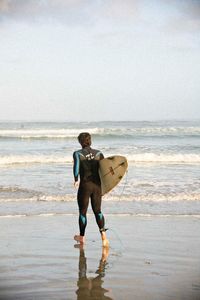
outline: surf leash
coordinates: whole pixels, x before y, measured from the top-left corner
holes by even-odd
[[[126,172],[125,178],[125,182],[124,182],[122,190],[119,196],[118,202],[119,201],[121,201],[121,199],[124,193],[125,189],[125,188],[127,185],[128,173],[128,169]]]

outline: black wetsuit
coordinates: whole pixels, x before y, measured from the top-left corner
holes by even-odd
[[[87,223],[87,219],[86,215],[89,202],[89,198],[91,198],[91,203],[93,211],[95,215],[98,226],[100,231],[104,231],[104,217],[101,211],[101,184],[99,175],[98,171],[99,167],[99,161],[104,158],[103,154],[98,150],[93,149],[90,147],[84,147],[84,148],[73,153],[74,165],[73,170],[75,181],[78,181],[78,177],[80,174],[80,183],[77,197],[79,209],[79,221],[80,235],[84,236]]]

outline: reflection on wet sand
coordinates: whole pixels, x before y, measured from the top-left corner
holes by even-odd
[[[96,277],[88,278],[87,275],[87,259],[85,256],[85,252],[83,246],[78,245],[78,247],[80,251],[79,262],[79,271],[77,284],[78,288],[76,292],[77,298],[77,300],[99,300],[111,300],[113,299],[109,297],[104,294],[109,292],[110,291],[102,287],[103,281],[104,283],[103,277],[105,276],[105,272],[107,263],[107,259],[109,254],[109,249],[105,247],[102,247],[102,254],[97,271],[96,272],[97,276]]]

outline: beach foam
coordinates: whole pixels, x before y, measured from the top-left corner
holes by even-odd
[[[81,130],[83,132],[89,132],[96,137],[108,137],[117,136],[121,137],[126,136],[130,137],[145,136],[185,136],[183,135],[190,136],[195,136],[200,134],[200,127],[196,126],[165,126],[162,127],[158,126],[154,126],[136,127],[126,126],[126,122],[122,128],[118,126],[114,127],[92,127],[80,128],[82,129],[76,127],[72,128],[44,129],[39,128],[33,129],[20,129],[22,128],[14,129],[0,129],[0,138],[8,138],[31,139],[65,139],[77,137]]]
[[[145,164],[153,163],[157,164],[161,163],[166,164],[200,164],[200,154],[196,154],[190,153],[181,154],[155,153],[146,153],[126,154],[120,153],[126,156],[129,164],[132,163],[132,164],[136,163]],[[32,155],[0,155],[0,166],[9,166],[28,164],[64,164],[69,163],[67,164],[72,164],[73,160],[72,156],[50,155]],[[114,153],[109,153],[105,156],[112,156]]]

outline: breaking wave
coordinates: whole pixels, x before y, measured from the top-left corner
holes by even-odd
[[[0,129],[0,139],[69,139],[77,137],[80,132],[86,131],[97,137],[101,137],[105,138],[112,137],[125,137],[150,136],[175,136],[180,137],[184,136],[191,137],[200,135],[200,127],[191,126],[189,127],[180,126],[178,127],[162,127],[158,126],[152,127],[153,126],[141,127],[134,127],[129,126],[125,127],[98,127],[72,128],[44,129],[40,128],[36,129]]]
[[[190,153],[178,154],[150,153],[137,153],[135,154],[120,154],[127,157],[129,163],[141,163],[146,164],[151,163],[182,164],[200,164],[200,154]],[[9,166],[36,164],[72,164],[73,160],[72,156],[67,156],[45,155],[8,155],[4,156],[0,156],[0,167]],[[112,155],[111,153],[106,156]]]

